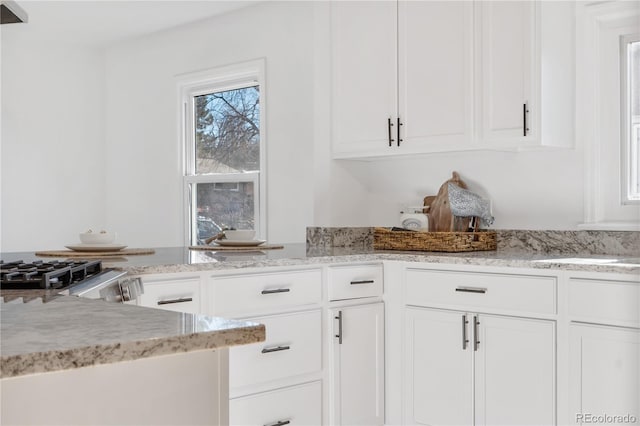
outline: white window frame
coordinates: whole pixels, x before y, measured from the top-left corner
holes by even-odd
[[[254,60],[177,76],[180,111],[180,129],[181,151],[183,158],[183,177],[184,237],[185,245],[191,245],[197,231],[197,226],[191,227],[190,223],[197,224],[196,193],[196,184],[228,182],[252,182],[254,190],[254,213],[256,217],[255,225],[256,237],[267,240],[266,153],[266,108],[265,59]],[[199,175],[195,174],[194,106],[194,97],[210,93],[237,89],[258,84],[260,92],[260,146],[259,172],[229,173]]]
[[[639,211],[640,204],[623,202],[620,176],[623,172],[620,125],[623,112],[615,119],[616,137],[604,130],[602,123],[602,108],[614,99],[619,108],[621,104],[619,83],[614,92],[601,92],[602,77],[610,77],[609,71],[603,71],[603,67],[615,65],[617,78],[620,78],[620,61],[618,44],[614,48],[618,59],[614,65],[604,61],[607,52],[601,51],[600,42],[606,31],[620,29],[621,35],[637,33],[630,23],[640,18],[640,5],[636,2],[616,0],[599,2],[576,2],[576,115],[576,140],[584,146],[584,222],[576,226],[580,229],[597,230],[640,231]],[[601,151],[607,149],[616,149],[616,164],[602,159]],[[604,95],[612,98],[603,99]]]
[[[640,42],[640,33],[629,35],[621,37],[620,47],[621,69],[621,155],[621,199],[623,204],[640,204],[640,183],[638,177],[638,154],[640,135],[640,116],[631,117],[630,77],[629,70],[630,63],[629,56],[628,45],[635,42]]]

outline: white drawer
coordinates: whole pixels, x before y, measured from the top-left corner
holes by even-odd
[[[383,292],[383,269],[382,265],[360,265],[356,266],[344,266],[330,267],[328,272],[329,282],[329,301],[340,300],[368,297],[382,296]]]
[[[569,278],[569,313],[573,319],[588,322],[619,325],[626,325],[634,327],[640,327],[640,282],[605,280]]]
[[[312,270],[231,276],[225,277],[214,277],[213,282],[213,296],[211,300],[214,315],[235,315],[247,313],[275,311],[284,308],[321,302],[321,273],[319,269]]]
[[[406,304],[419,306],[438,307],[467,310],[503,310],[511,312],[552,314],[556,313],[556,307],[557,281],[555,277],[542,276],[468,272],[435,270],[427,270],[407,269]]]
[[[229,401],[229,425],[280,425],[288,421],[290,425],[312,425],[316,426],[322,424],[321,403],[321,383],[319,381],[257,394],[251,396],[236,398]]]
[[[229,373],[230,387],[235,388],[262,383],[277,379],[320,371],[322,367],[321,362],[321,310],[315,310],[306,312],[251,318],[252,321],[264,324],[266,328],[266,338],[264,342],[230,348],[229,365]]]
[[[200,297],[200,281],[199,277],[195,277],[188,279],[153,281],[147,281],[143,279],[143,283],[144,293],[138,298],[140,306],[150,307],[173,311],[197,314],[201,314]]]

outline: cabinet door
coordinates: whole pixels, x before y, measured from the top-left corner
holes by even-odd
[[[516,141],[528,140],[524,135],[524,116],[523,105],[527,103],[527,115],[528,139],[536,135],[536,101],[533,97],[534,92],[535,73],[533,67],[536,62],[535,26],[536,20],[536,1],[483,1],[478,4],[479,11],[480,53],[482,59],[481,70],[481,86],[482,138],[486,143],[499,142],[506,138]]]
[[[476,402],[475,425],[555,425],[555,321],[473,314],[471,324],[478,332],[472,345],[478,348],[475,352],[475,384]]]
[[[396,35],[396,21],[397,7],[396,2],[388,1],[371,2],[367,1],[339,1],[331,3],[331,19],[332,99],[331,103],[333,152],[337,158],[361,155],[387,155],[389,149],[388,132],[388,118],[394,121],[393,134],[395,139],[395,120],[397,116]]]
[[[587,416],[632,416],[640,420],[640,330],[602,326],[574,324],[570,328],[570,389],[571,401],[569,422],[573,424],[594,423],[593,417],[590,422]],[[629,423],[629,421],[618,420],[606,423]]]
[[[331,409],[333,420],[332,424],[341,425],[382,425],[384,421],[384,307],[383,302],[335,309],[331,310],[334,320],[334,331],[332,341],[333,364],[332,385],[333,405]]]
[[[472,137],[473,75],[473,17],[474,3],[470,1],[400,1],[398,14],[399,96],[399,115],[403,123],[400,129],[402,151],[423,152],[452,150],[470,142]]]
[[[404,424],[441,425],[473,425],[473,398],[472,379],[473,347],[468,344],[463,344],[464,337],[469,335],[470,327],[465,322],[470,316],[462,312],[444,311],[429,309],[407,308],[405,319],[405,360],[404,365],[405,393]]]

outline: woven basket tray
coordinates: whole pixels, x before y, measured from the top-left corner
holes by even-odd
[[[458,252],[481,251],[496,250],[497,246],[497,235],[495,231],[468,232],[430,232],[408,231],[394,231],[384,228],[375,228],[374,233],[374,249],[381,250],[429,251],[442,252]]]

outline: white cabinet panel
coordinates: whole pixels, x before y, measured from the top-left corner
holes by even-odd
[[[332,97],[331,106],[333,151],[337,156],[360,152],[379,151],[384,152],[388,147],[388,119],[396,120],[397,114],[396,35],[396,24],[397,4],[392,1],[365,2],[336,1],[331,3]]]
[[[276,311],[297,306],[317,303],[321,302],[321,271],[317,269],[309,270],[259,274],[249,274],[219,277],[213,277],[211,301],[213,315],[228,315],[251,314],[270,311]]]
[[[332,425],[383,425],[384,419],[384,303],[374,303],[333,309],[334,325],[332,344],[333,364],[333,390]]]
[[[321,358],[321,314],[319,310],[300,313],[251,318],[249,320],[264,324],[266,328],[266,338],[264,342],[230,348],[229,375],[230,386],[234,388],[267,382],[273,380],[320,371],[322,367]]]
[[[330,267],[328,271],[329,281],[328,295],[330,301],[371,297],[382,296],[383,292],[383,269],[382,265],[358,265],[354,266],[342,266]]]
[[[528,136],[536,134],[536,101],[533,97],[534,91],[534,82],[533,67],[536,53],[535,36],[536,1],[487,1],[480,3],[481,24],[482,80],[482,100],[481,109],[483,120],[483,136],[486,142],[507,138],[517,141],[525,138],[524,131],[525,120],[523,108],[524,103],[528,106],[527,120]]]
[[[289,424],[294,425],[311,425],[316,426],[322,424],[321,403],[321,382],[317,381],[303,385],[285,388],[230,400],[229,405],[229,425],[259,425],[272,426]]]
[[[478,322],[478,333],[475,337],[478,349],[475,355],[475,386],[476,402],[475,425],[555,425],[555,323],[551,321],[484,315],[474,315],[474,320]]]
[[[590,325],[572,324],[570,331],[571,372],[570,377],[570,422],[577,424],[594,423],[587,420],[586,415],[600,416],[607,415],[634,416],[636,420],[640,419],[640,330]]]
[[[196,314],[202,313],[201,307],[200,278],[198,277],[162,280],[147,280],[142,277],[144,292],[138,299],[138,304],[142,306],[187,313]]]
[[[407,304],[425,306],[451,308],[465,310],[498,309],[510,312],[548,314],[556,313],[557,278],[552,276],[523,275],[509,274],[464,272],[436,270],[407,269],[407,275],[406,298]]]
[[[409,151],[449,150],[471,142],[472,134],[473,112],[473,17],[474,3],[470,1],[400,1],[398,18],[399,94],[399,116],[404,124],[400,127],[401,147]]]
[[[468,336],[469,326],[463,321],[470,316],[461,312],[443,311],[428,309],[406,308],[405,338],[406,352],[404,361],[405,393],[404,424],[436,425],[473,425],[473,391],[472,382],[473,360],[471,354],[472,348],[468,343],[463,347],[463,336]]]
[[[594,279],[569,278],[569,313],[573,319],[604,324],[623,325],[634,327],[640,327],[640,282],[605,280],[597,279],[594,275]]]

